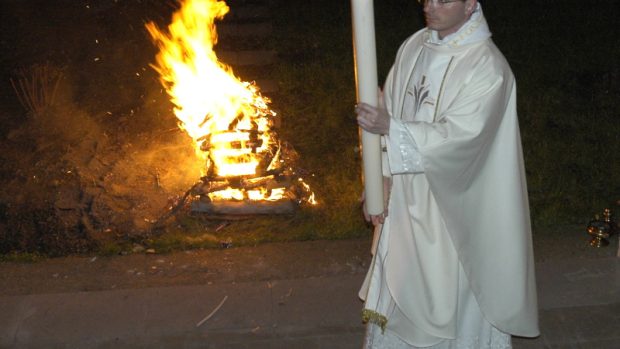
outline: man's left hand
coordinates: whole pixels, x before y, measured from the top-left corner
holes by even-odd
[[[364,103],[358,104],[355,109],[357,116],[357,122],[360,127],[368,132],[375,134],[388,134],[390,123],[390,116],[386,108],[385,108],[382,96],[379,99],[378,107],[369,106],[371,105]]]

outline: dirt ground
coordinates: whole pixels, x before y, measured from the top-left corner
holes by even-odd
[[[250,281],[263,281],[365,273],[371,260],[370,249],[371,239],[369,238],[331,241],[326,240],[267,244],[226,249],[200,249],[162,254],[137,253],[124,256],[101,257],[97,256],[74,256],[49,259],[33,263],[6,262],[0,264],[0,295],[10,295],[109,290],[115,289],[207,284],[214,283],[240,283]],[[578,229],[564,227],[564,234],[554,234],[555,238],[548,234],[534,235],[535,256],[537,263],[561,259],[593,259],[614,256],[618,250],[618,236],[613,237],[609,246],[596,249],[588,245],[587,235]]]
[[[126,256],[102,257],[68,257],[51,259],[35,263],[0,263],[0,294],[7,295],[108,290],[114,289],[223,283],[302,278],[357,273],[364,273],[370,260],[370,239],[354,239],[356,240],[314,241],[262,244],[258,246],[216,250],[212,249],[184,251],[167,254],[134,254]]]

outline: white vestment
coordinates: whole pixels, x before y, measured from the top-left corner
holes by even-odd
[[[416,347],[485,348],[490,340],[495,340],[495,347],[510,347],[509,334],[531,337],[538,335],[537,306],[528,201],[516,108],[516,88],[513,75],[503,56],[491,40],[480,4],[467,23],[455,33],[439,41],[435,31],[423,29],[406,40],[400,48],[384,88],[386,106],[391,116],[389,135],[385,137],[387,162],[392,180],[387,219],[381,229],[377,250],[360,295],[365,301],[365,319],[384,324],[386,333],[396,336],[403,344]]]

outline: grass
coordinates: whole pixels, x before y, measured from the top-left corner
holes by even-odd
[[[577,1],[551,1],[536,5],[536,12],[515,5],[503,7],[497,4],[489,8],[489,21],[495,32],[495,40],[512,66],[518,81],[519,109],[533,220],[537,225],[550,225],[564,223],[586,223],[594,213],[600,213],[604,207],[619,208],[613,203],[620,198],[619,163],[612,160],[620,147],[619,105],[615,100],[619,90],[618,78],[619,68],[613,57],[620,56],[618,45],[602,44],[608,42],[617,42],[615,35],[608,29],[619,12],[614,1],[597,1],[595,6]],[[568,27],[561,23],[572,23]]]
[[[616,200],[620,199],[620,162],[614,160],[620,147],[619,105],[616,100],[619,92],[619,67],[614,57],[620,57],[618,41],[612,28],[619,12],[614,0],[597,1],[596,6],[580,1],[548,1],[531,7],[516,3],[482,2],[495,42],[505,54],[517,78],[519,111],[533,222],[535,226],[542,227],[560,224],[584,224],[605,207],[614,207]],[[292,120],[285,119],[287,135],[302,152],[303,159],[320,173],[323,183],[341,183],[337,187],[349,185],[357,187],[339,200],[339,192],[327,189],[322,196],[333,210],[345,214],[359,191],[360,161],[354,150],[357,145],[357,133],[353,120],[352,107],[355,103],[349,3],[325,1],[310,2],[292,1],[283,5],[277,18],[277,35],[283,55],[278,77],[284,84],[283,99],[277,103]],[[414,1],[390,0],[375,3],[378,67],[379,80],[383,82],[401,42],[422,26],[420,8]]]
[[[38,253],[20,252],[13,252],[6,254],[0,254],[0,263],[10,262],[15,263],[36,263],[44,260],[47,256],[42,255]]]

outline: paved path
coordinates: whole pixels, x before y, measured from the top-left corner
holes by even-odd
[[[91,291],[65,291],[58,293],[42,293],[20,294],[15,289],[0,298],[0,348],[343,348],[361,348],[364,330],[359,315],[362,305],[355,295],[364,277],[365,261],[352,266],[354,253],[366,255],[368,241],[330,241],[267,245],[252,248],[249,254],[268,259],[262,269],[256,269],[253,275],[242,275],[235,282],[235,275],[224,275],[207,280],[198,278],[201,283],[134,288],[125,283],[122,289],[108,289],[105,285]],[[589,259],[550,260],[537,264],[542,336],[536,339],[514,339],[514,348],[620,348],[620,332],[616,329],[620,321],[620,259],[612,257]],[[229,263],[234,263],[236,254],[241,261],[246,253],[245,247],[233,250],[190,254],[199,264],[204,264],[205,253],[210,258],[221,258],[226,253]],[[28,276],[41,277],[34,271],[46,266],[26,265],[21,283],[28,282]],[[113,270],[104,271],[106,285],[114,281]],[[297,266],[284,273],[272,271],[286,265]],[[122,264],[118,264],[118,278],[124,278]],[[116,261],[124,259],[129,263],[133,257],[115,257]],[[103,270],[99,265],[81,271]],[[277,256],[278,262],[269,263],[270,255]],[[220,308],[209,318],[204,320],[225,299]],[[239,265],[237,270],[248,269],[249,265]],[[163,256],[152,256],[152,261],[160,260]],[[91,264],[108,262],[99,260]]]
[[[610,257],[597,259],[554,260],[536,264],[539,295],[540,323],[542,335],[535,340],[517,339],[513,340],[515,348],[570,348],[615,349],[620,348],[620,332],[617,327],[620,322],[620,258]]]
[[[320,348],[361,348],[362,325],[358,322],[361,303],[355,298],[355,291],[361,281],[359,275],[348,276],[209,285],[153,288],[4,297],[0,298],[0,348],[7,348]],[[201,323],[222,301],[227,297],[217,312],[210,318]]]

